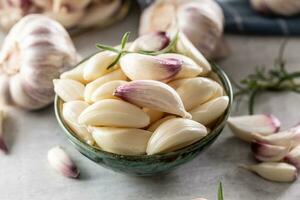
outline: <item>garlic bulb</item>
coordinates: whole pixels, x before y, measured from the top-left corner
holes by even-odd
[[[161,0],[155,2],[142,13],[139,34],[144,34],[156,31],[165,31],[173,29],[175,27],[184,33],[188,38],[205,57],[210,59],[215,58],[225,57],[228,52],[227,48],[222,40],[224,18],[222,10],[216,2],[211,0]],[[221,49],[225,51],[216,51]]]
[[[14,26],[5,39],[0,56],[0,102],[8,104],[13,104],[26,109],[38,109],[47,105],[53,101],[54,95],[52,80],[59,77],[61,73],[69,69],[77,63],[78,57],[74,46],[68,34],[60,24],[50,18],[40,15],[29,15],[21,20]]]
[[[300,1],[298,0],[252,0],[250,1],[253,8],[259,12],[266,14],[271,13],[273,13],[285,16],[289,16],[294,15],[300,13]]]
[[[98,26],[104,25],[111,21],[114,21],[125,15],[127,11],[127,3],[120,0],[75,0],[26,0],[10,1],[6,0],[4,1],[0,1],[0,25],[4,30],[8,30],[17,22],[23,17],[32,13],[39,13],[49,17],[56,20],[60,23],[67,28],[82,27],[86,27],[100,25]]]

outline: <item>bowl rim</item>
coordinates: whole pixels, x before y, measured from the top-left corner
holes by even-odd
[[[90,145],[86,143],[79,137],[77,135],[67,124],[64,120],[61,113],[60,109],[62,100],[58,95],[55,95],[54,105],[56,118],[60,126],[64,131],[68,139],[75,147],[79,147],[91,152],[107,157],[131,160],[154,160],[159,159],[163,157],[168,157],[181,154],[191,150],[201,144],[205,141],[209,142],[219,135],[223,131],[219,131],[219,134],[217,130],[225,126],[226,123],[231,111],[233,100],[233,91],[232,86],[230,80],[226,74],[221,68],[214,64],[211,64],[212,70],[218,77],[222,83],[225,91],[229,99],[228,107],[223,115],[223,118],[219,119],[218,125],[211,130],[211,133],[206,136],[198,141],[180,149],[171,152],[159,154],[149,155],[125,155],[117,154],[105,151]],[[80,62],[75,67],[86,61],[90,57],[88,57]]]

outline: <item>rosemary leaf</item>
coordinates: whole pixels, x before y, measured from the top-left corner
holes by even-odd
[[[130,34],[130,32],[126,32],[123,36],[121,42],[121,50],[125,50],[123,49],[125,48],[129,38]]]
[[[119,50],[118,50],[113,47],[101,44],[97,44],[96,47],[102,50],[113,51],[111,52],[119,53]]]

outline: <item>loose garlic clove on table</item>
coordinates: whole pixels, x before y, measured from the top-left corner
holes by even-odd
[[[300,169],[300,145],[298,146],[297,146],[293,149],[284,157],[284,161],[293,165],[298,169]]]
[[[71,159],[69,155],[66,153],[64,149],[58,146],[59,147],[54,147],[49,150],[48,153],[48,161],[51,166],[57,171],[63,175],[67,177],[74,178],[78,178],[80,173],[75,164]]]
[[[254,133],[258,133],[261,135],[270,135],[278,131],[280,127],[280,122],[277,118],[272,115],[267,115],[259,114],[261,115],[243,116],[231,117],[228,119],[228,123],[229,127],[234,135],[239,138],[245,141],[250,142],[254,140],[255,138]]]
[[[191,116],[185,109],[181,100],[179,96],[173,88],[164,83],[158,81],[148,80],[135,80],[137,81],[132,81],[123,85],[118,87],[113,95],[138,106],[139,106],[164,112],[181,116],[184,118],[191,118]]]
[[[269,181],[282,182],[292,182],[296,180],[298,175],[296,167],[292,165],[285,163],[266,162],[264,163],[260,163],[255,165],[245,166],[241,166],[244,168],[255,173]]]
[[[289,147],[286,147],[268,144],[257,142],[255,141],[251,143],[251,148],[255,158],[259,161],[265,162],[269,162],[280,161],[287,155],[290,149]]]

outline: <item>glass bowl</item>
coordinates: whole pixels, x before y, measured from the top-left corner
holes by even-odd
[[[55,98],[55,112],[58,122],[68,139],[78,151],[89,159],[98,164],[113,171],[125,173],[132,175],[143,176],[151,176],[168,172],[185,163],[189,162],[212,144],[221,133],[229,116],[232,105],[233,97],[232,87],[228,78],[224,71],[217,66],[212,66],[212,69],[219,78],[229,98],[229,104],[225,112],[217,121],[215,126],[207,136],[192,144],[181,149],[168,153],[156,155],[140,155],[136,156],[120,155],[104,151],[87,144],[76,135],[69,127],[62,117],[62,108],[63,102],[57,95]]]

